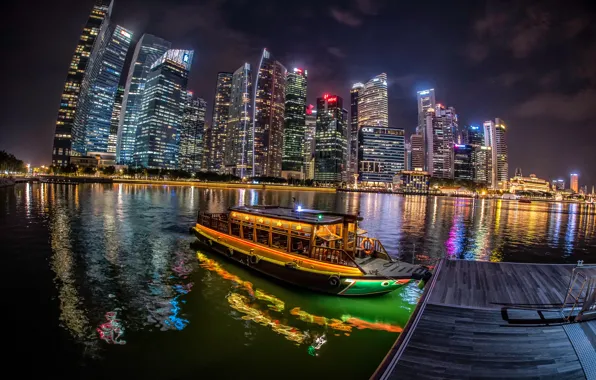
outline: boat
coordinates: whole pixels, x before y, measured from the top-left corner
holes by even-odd
[[[379,240],[368,236],[366,231],[358,227],[358,222],[362,220],[361,216],[309,209],[256,205],[232,207],[226,213],[213,213],[199,212],[196,225],[190,229],[197,238],[199,244],[263,274],[290,284],[316,291],[342,296],[360,296],[389,293],[414,280],[428,280],[432,274],[427,268],[396,260],[389,255]]]
[[[527,198],[519,198],[518,201],[520,203],[531,203],[531,200]]]

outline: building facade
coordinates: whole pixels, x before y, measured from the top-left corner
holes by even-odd
[[[304,176],[304,167],[303,152],[305,140],[306,126],[306,106],[307,84],[307,70],[300,68],[294,68],[292,71],[287,73],[286,81],[285,104],[285,121],[283,143],[282,166],[282,170],[284,178],[293,178],[302,179]]]
[[[250,64],[246,63],[233,73],[231,85],[230,103],[227,127],[226,128],[226,144],[224,156],[225,172],[242,178],[252,176],[253,172],[253,141],[254,135],[253,131],[252,94],[252,74]]]
[[[439,178],[454,178],[454,173],[453,151],[454,141],[454,131],[457,130],[457,116],[453,107],[445,107],[439,104],[437,104],[435,109],[429,108],[427,112],[425,138],[426,168],[432,177]]]
[[[120,118],[122,109],[122,105],[124,93],[125,90],[123,86],[118,86],[115,98],[114,105],[111,118],[109,139],[108,140],[108,148],[107,152],[110,153],[116,154],[117,142],[117,137]]]
[[[413,134],[410,138],[410,165],[409,170],[423,170],[425,161],[424,144],[424,140],[422,134]]]
[[[366,82],[358,94],[358,125],[361,127],[365,125],[370,126],[388,127],[388,105],[387,76],[384,72]]]
[[[281,177],[285,104],[286,68],[272,56],[268,50],[264,49],[261,58],[255,82],[253,126],[253,158],[252,170],[253,176],[264,176]]]
[[[578,193],[579,191],[579,178],[578,174],[574,173],[573,173],[571,174],[570,175],[570,188],[573,192]]]
[[[474,153],[474,146],[467,144],[454,144],[454,179],[459,180],[474,180],[474,167],[473,163]]]
[[[304,145],[303,149],[305,180],[314,180],[315,166],[315,145],[316,123],[317,112],[313,105],[308,105],[306,112],[306,119],[305,121],[306,125]]]
[[[409,171],[402,171],[397,174],[394,178],[394,186],[398,188],[401,191],[407,194],[424,194],[428,193],[429,189],[430,176],[429,173],[421,170],[413,170]]]
[[[506,127],[502,119],[496,118],[495,121],[489,120],[484,122],[484,141],[486,146],[490,146],[492,149],[492,188],[502,188],[507,183],[508,177],[508,151],[506,139]]]
[[[429,109],[435,109],[436,105],[435,97],[435,93],[434,89],[429,89],[425,90],[419,91],[417,93],[418,121],[418,124],[415,132],[419,135],[424,136],[426,129],[426,119],[427,113]]]
[[[535,175],[531,173],[529,177],[523,177],[520,172],[519,174],[509,180],[509,190],[511,193],[522,192],[535,192],[546,193],[550,192],[550,185],[548,181],[539,178]]]
[[[154,62],[147,77],[142,99],[141,112],[134,156],[134,165],[137,167],[167,169],[177,169],[180,138],[188,78],[194,52],[190,50],[170,49],[164,55]]]
[[[179,163],[178,168],[187,172],[194,173],[201,170],[203,161],[204,147],[205,118],[207,103],[202,98],[194,97],[192,92],[187,91],[184,100],[184,106],[180,133],[179,156]]]
[[[223,172],[225,168],[224,159],[224,153],[226,148],[227,136],[227,127],[229,119],[229,114],[231,102],[231,96],[233,73],[225,72],[218,72],[217,77],[216,88],[213,106],[212,121],[211,125],[206,133],[205,145],[206,153],[206,167],[208,171]]]
[[[350,94],[350,122],[349,135],[348,166],[348,176],[350,180],[353,175],[358,173],[358,138],[359,124],[358,119],[359,111],[358,105],[359,97],[365,85],[359,82],[353,85]]]
[[[361,126],[359,133],[359,153],[358,157],[359,181],[363,184],[373,186],[380,184],[386,185],[392,183],[395,175],[401,171],[405,170],[405,141],[404,130],[401,128],[392,128],[368,126]]]
[[[337,183],[347,180],[346,164],[347,162],[347,115],[343,108],[343,99],[336,95],[325,94],[322,98],[317,98],[317,112],[315,140],[315,181],[327,183]]]
[[[141,111],[142,98],[147,78],[153,63],[170,49],[171,43],[161,38],[148,34],[144,34],[136,44],[127,77],[122,104],[122,109],[118,127],[116,153],[116,158],[118,163],[124,165],[128,165],[133,163],[133,157],[135,149],[135,142],[140,119]]]
[[[76,114],[78,110],[80,93],[83,80],[88,70],[90,56],[94,48],[96,41],[103,39],[103,34],[108,32],[107,24],[109,24],[109,20],[112,8],[112,1],[99,0],[95,2],[90,15],[84,28],[70,63],[65,83],[61,97],[56,124],[53,144],[52,159],[52,165],[65,166],[69,164],[70,160],[72,145],[72,131]]]
[[[474,181],[478,183],[486,184],[487,187],[491,187],[492,183],[492,148],[488,146],[478,145],[472,145],[473,149],[473,161]]]

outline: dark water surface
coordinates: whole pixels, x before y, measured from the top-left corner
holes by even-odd
[[[290,205],[294,196],[303,206],[340,211],[360,212],[365,219],[361,226],[380,239],[388,250],[405,260],[430,264],[438,257],[499,261],[552,262],[596,261],[595,215],[593,207],[555,203],[520,204],[516,202],[371,194],[202,189],[188,187],[90,184],[80,186],[24,184],[0,190],[0,240],[1,248],[6,359],[18,363],[19,373],[24,376],[37,372],[46,376],[93,378],[315,378],[364,379],[372,373],[395,340],[412,311],[421,292],[413,285],[383,297],[348,299],[317,294],[281,285],[249,272],[209,252],[198,252],[188,246],[193,240],[187,229],[194,223],[197,210],[222,211],[231,205],[260,203]],[[308,349],[323,338],[325,342],[318,350]]]

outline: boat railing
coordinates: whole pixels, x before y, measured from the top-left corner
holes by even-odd
[[[211,213],[199,212],[197,223],[204,226],[215,230],[224,233],[228,233],[228,213]]]
[[[332,248],[324,246],[314,246],[312,253],[312,258],[321,261],[353,267],[359,267],[351,256],[347,252],[342,249]]]
[[[372,245],[372,251],[371,255],[385,260],[392,261],[392,260],[388,253],[382,244],[381,241],[375,238],[359,235],[356,242],[357,244],[357,248],[361,248],[364,241],[368,239],[369,243],[367,243]]]

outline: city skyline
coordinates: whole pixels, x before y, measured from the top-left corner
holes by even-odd
[[[423,54],[408,58],[410,62],[420,64],[424,69],[407,80],[403,79],[412,70],[397,66],[387,59],[387,54],[378,50],[369,65],[362,65],[353,48],[337,41],[335,46],[328,40],[316,49],[322,53],[314,55],[303,47],[287,46],[276,36],[265,35],[245,43],[249,48],[240,50],[227,60],[212,44],[198,49],[205,39],[196,36],[188,40],[188,34],[173,29],[174,24],[165,22],[158,25],[147,22],[139,24],[136,20],[142,5],[134,2],[124,10],[115,1],[114,22],[133,31],[137,38],[147,31],[172,41],[175,46],[194,48],[201,53],[200,69],[191,74],[189,88],[209,102],[209,113],[214,89],[214,76],[208,71],[231,71],[242,62],[236,59],[241,55],[253,63],[262,46],[270,47],[280,62],[291,68],[305,60],[310,73],[307,102],[314,103],[315,98],[325,92],[336,93],[347,100],[351,83],[374,75],[379,72],[387,72],[389,77],[389,103],[391,126],[404,127],[408,136],[416,126],[415,91],[434,87],[437,91],[437,100],[454,106],[462,119],[459,123],[479,125],[495,116],[503,117],[511,127],[508,132],[510,168],[521,167],[544,178],[567,177],[570,172],[578,172],[584,183],[594,182],[587,163],[593,161],[586,138],[579,138],[580,133],[569,133],[564,141],[559,142],[555,135],[557,130],[570,130],[561,119],[571,118],[576,129],[581,126],[582,115],[561,115],[561,111],[553,117],[554,100],[561,98],[554,96],[542,113],[534,113],[535,121],[524,119],[511,109],[522,108],[528,114],[539,105],[531,102],[533,96],[515,90],[515,102],[508,111],[502,104],[504,99],[495,99],[493,94],[489,101],[481,101],[488,93],[480,91],[464,91],[465,86],[458,88],[456,68],[450,67],[425,67],[428,61]],[[50,82],[54,83],[51,91],[36,91],[45,94],[42,102],[33,102],[40,105],[40,111],[33,116],[20,111],[21,118],[16,119],[11,110],[20,108],[7,106],[9,112],[2,121],[11,128],[4,128],[0,140],[3,148],[34,164],[47,163],[48,151],[53,133],[50,119],[55,118],[58,95],[64,84],[64,72],[80,31],[81,22],[87,17],[92,4],[83,3],[67,13],[78,27],[65,25],[60,39],[71,41],[70,46],[58,47],[56,54],[66,64],[57,64]],[[471,6],[470,11],[479,16],[479,20],[466,20],[465,27],[456,35],[467,37],[461,47],[473,51],[462,64],[470,71],[470,81],[478,67],[474,60],[482,62],[494,52],[481,52],[478,40],[487,36],[494,26],[491,22],[515,22],[520,14],[527,10],[521,6],[511,10],[512,15],[504,21],[491,17],[503,10]],[[382,5],[378,9],[368,13],[352,3],[341,6],[323,5],[317,21],[335,22],[343,32],[353,33],[360,29],[369,28],[377,21],[381,24],[390,17],[396,19],[395,5],[381,2],[370,2]],[[478,76],[494,87],[510,83],[502,88],[503,98],[513,91],[516,84],[525,81],[523,71],[515,75],[504,75],[512,72],[487,70]],[[211,5],[189,6],[189,10],[206,9],[224,21],[222,28],[232,28],[226,9]],[[563,23],[572,29],[574,38],[590,30],[581,22],[573,29],[573,19],[567,14],[557,28]],[[180,5],[170,6],[165,3],[152,2],[149,12],[165,11],[180,14]],[[500,48],[511,57],[511,64],[521,64],[524,56],[518,57],[512,47]],[[526,154],[523,141],[539,132],[541,137],[533,142],[533,152]],[[548,151],[561,148],[567,153],[563,159],[551,157]],[[365,54],[369,50],[360,38],[350,43]],[[581,5],[571,9],[570,14],[582,19]],[[244,26],[238,26],[243,35],[251,35]],[[188,25],[184,31],[191,31],[202,26]],[[591,91],[591,83],[588,79],[583,90]],[[354,21],[340,17],[347,14],[354,16]],[[346,57],[355,57],[354,63],[347,64]],[[540,116],[545,117],[551,125],[544,125]],[[441,25],[437,24],[433,30],[438,35]],[[32,134],[39,137],[34,141],[26,138]],[[552,9],[545,8],[545,13],[552,16]],[[330,67],[337,67],[336,73],[328,71]],[[304,6],[312,12],[312,3]],[[593,17],[588,12],[583,19]],[[545,72],[545,84],[550,79]],[[59,6],[56,11],[67,11]],[[441,36],[450,40],[454,37]],[[40,71],[49,70],[43,66]]]

